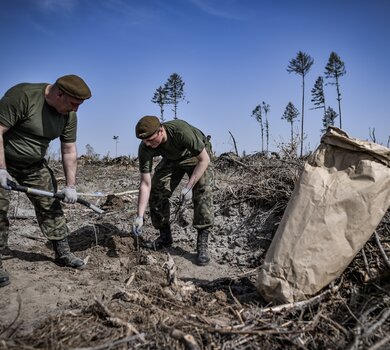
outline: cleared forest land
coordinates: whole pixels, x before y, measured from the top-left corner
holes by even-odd
[[[215,182],[214,191],[215,226],[210,242],[211,264],[205,267],[195,266],[196,233],[192,226],[191,204],[180,208],[177,193],[172,197],[172,229],[175,242],[171,248],[161,251],[149,251],[142,248],[142,240],[155,238],[156,233],[147,217],[143,235],[138,239],[130,233],[135,212],[139,177],[137,160],[124,157],[105,162],[94,162],[85,157],[79,161],[78,191],[86,194],[101,192],[109,196],[83,197],[106,211],[100,216],[82,205],[63,205],[71,229],[70,244],[73,251],[88,262],[84,271],[58,267],[54,262],[54,254],[39,230],[32,208],[24,194],[12,192],[10,244],[4,263],[11,279],[11,285],[0,289],[0,349],[163,349],[385,349],[390,339],[389,261],[387,257],[389,246],[390,212],[386,213],[374,236],[332,286],[321,291],[320,296],[305,302],[277,307],[268,304],[256,291],[257,267],[262,263],[303,166],[303,161],[294,159],[270,159],[258,154],[242,157],[227,153],[214,159]],[[63,183],[61,164],[52,163],[61,187]]]

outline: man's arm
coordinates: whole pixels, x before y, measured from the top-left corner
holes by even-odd
[[[139,190],[138,203],[137,212],[137,216],[143,217],[149,200],[151,188],[151,174],[149,173],[141,173],[141,178]]]
[[[0,124],[0,169],[6,169],[6,165],[4,149],[4,146],[3,135],[10,129]]]
[[[9,173],[8,173],[5,159],[4,142],[3,137],[4,133],[8,131],[10,129],[0,124],[0,187],[7,189],[11,189],[8,186],[8,181],[13,181],[13,180]]]
[[[73,187],[76,185],[77,160],[77,152],[76,143],[69,143],[61,142],[61,147],[62,161],[66,182],[66,186]]]
[[[204,173],[210,163],[210,158],[206,150],[206,148],[204,148],[201,153],[196,157],[199,161],[197,165],[196,165],[192,174],[186,186],[186,188],[191,189],[193,188],[200,178]]]

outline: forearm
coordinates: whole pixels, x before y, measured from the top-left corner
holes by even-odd
[[[0,169],[6,169],[7,167],[5,159],[4,145],[3,140],[2,134],[0,137]]]
[[[146,210],[149,199],[150,193],[150,191],[145,184],[141,184],[140,187],[139,191],[138,204],[137,215],[143,217]]]
[[[205,161],[201,161],[196,165],[192,174],[190,177],[188,182],[186,186],[188,188],[193,188],[204,173],[207,168],[209,164],[209,162]]]
[[[210,163],[210,159],[208,154],[207,153],[206,149],[203,149],[203,150],[198,157],[197,157],[199,161],[195,167],[193,173],[192,173],[186,186],[188,188],[193,188],[202,176],[209,165]]]
[[[66,186],[75,186],[76,184],[77,162],[77,151],[75,146],[62,146],[62,160],[64,173],[66,181]]]
[[[150,195],[151,187],[151,175],[149,174],[142,174],[141,176],[141,180],[139,190],[138,203],[137,212],[137,216],[139,216],[143,217],[145,213],[148,203]]]
[[[5,127],[2,125],[0,125],[0,168],[5,169],[7,168],[6,160],[5,159],[4,140],[3,136],[9,129]]]

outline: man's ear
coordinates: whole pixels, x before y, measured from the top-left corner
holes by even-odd
[[[57,87],[59,86],[54,86],[56,87],[55,92],[55,96],[58,98],[62,97],[64,93],[60,88]]]

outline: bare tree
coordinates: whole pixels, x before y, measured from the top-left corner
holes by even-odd
[[[302,98],[301,121],[301,140],[300,155],[302,158],[303,151],[304,129],[304,113],[305,91],[305,76],[309,71],[314,62],[313,58],[309,55],[301,51],[300,50],[297,54],[296,58],[291,59],[288,66],[287,70],[289,73],[294,72],[302,77]]]
[[[233,135],[230,131],[228,131],[233,141],[235,152],[236,155],[239,156],[237,146],[236,141]]]
[[[325,69],[325,78],[333,80],[328,84],[336,85],[337,93],[337,98],[339,110],[339,124],[342,129],[341,106],[341,96],[339,83],[339,79],[346,74],[345,64],[335,52],[331,52],[328,62]]]
[[[371,128],[369,128],[369,134],[370,138],[372,141],[372,142],[376,143],[375,126],[371,131]]]
[[[151,102],[158,104],[160,108],[160,118],[163,123],[164,119],[164,106],[167,102],[167,91],[165,87],[159,86],[156,90],[151,100]]]

